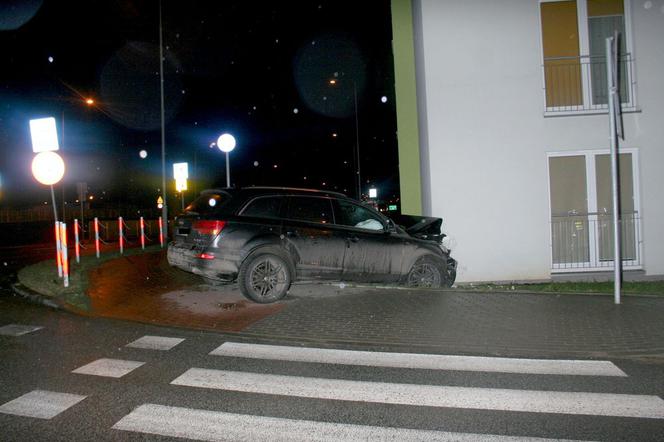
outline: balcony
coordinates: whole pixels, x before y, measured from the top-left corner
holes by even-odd
[[[600,213],[578,214],[572,213],[565,216],[553,216],[551,223],[552,245],[552,272],[589,271],[609,270],[613,268],[614,245],[613,230],[613,218],[611,213]],[[621,249],[623,268],[628,269],[641,269],[641,247],[640,218],[638,212],[623,213],[620,221],[621,229]]]
[[[545,116],[553,116],[606,113],[608,109],[606,56],[581,56],[579,57],[550,57],[544,59]],[[619,60],[619,74],[621,105],[623,112],[636,112],[636,86],[634,74],[634,60],[630,54],[622,54]]]

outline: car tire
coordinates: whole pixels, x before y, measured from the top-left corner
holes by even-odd
[[[411,268],[406,279],[406,285],[410,287],[427,288],[438,288],[446,285],[447,275],[446,264],[440,259],[431,255],[426,255],[417,259]]]
[[[285,253],[276,248],[262,248],[252,253],[245,259],[240,268],[238,276],[238,281],[241,292],[247,298],[255,302],[264,304],[274,302],[279,300],[286,296],[291,284],[293,277],[292,265],[290,264],[290,260]]]

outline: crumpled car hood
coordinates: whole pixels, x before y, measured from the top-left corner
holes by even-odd
[[[401,227],[411,236],[421,239],[433,240],[440,243],[446,235],[441,232],[442,218],[418,216],[412,215],[393,215],[391,217],[393,221]]]

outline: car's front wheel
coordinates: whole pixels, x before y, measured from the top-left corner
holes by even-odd
[[[445,281],[445,263],[441,260],[437,259],[432,256],[423,256],[416,261],[413,265],[407,276],[406,284],[411,287],[437,288],[442,286]]]
[[[260,250],[250,255],[241,266],[238,276],[238,281],[240,289],[244,296],[253,301],[260,303],[271,303],[283,298],[287,293],[290,287],[292,280],[292,274],[288,259],[278,252],[265,250],[260,252]]]

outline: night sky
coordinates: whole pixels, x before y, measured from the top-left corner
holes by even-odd
[[[188,161],[190,176],[188,199],[204,188],[225,185],[225,155],[210,144],[227,131],[237,138],[237,147],[230,155],[233,186],[267,185],[324,188],[356,196],[355,160],[356,118],[354,93],[356,89],[361,164],[362,190],[366,193],[371,184],[386,199],[398,196],[398,163],[390,11],[390,1],[163,1],[167,185],[171,199],[175,195],[171,164]],[[51,115],[57,119],[61,148],[67,167],[64,183],[66,200],[76,200],[76,182],[86,182],[99,204],[153,205],[161,187],[161,158],[159,68],[159,8],[157,0],[135,1],[111,0],[90,1],[19,0],[0,3],[0,46],[3,52],[0,73],[0,179],[2,183],[1,207],[37,205],[49,200],[48,190],[33,179],[30,170],[32,154],[28,120]],[[92,107],[84,103],[88,96],[96,101]],[[138,155],[143,148],[149,153],[145,160]]]

